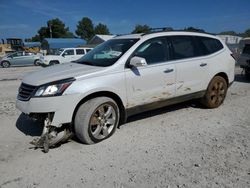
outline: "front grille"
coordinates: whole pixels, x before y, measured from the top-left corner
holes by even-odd
[[[34,86],[22,83],[20,87],[19,86],[18,99],[24,101],[28,101],[31,97],[36,88],[36,86]]]

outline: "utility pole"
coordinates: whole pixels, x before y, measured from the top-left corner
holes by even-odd
[[[52,37],[52,28],[50,23],[49,25],[50,37],[51,39]]]

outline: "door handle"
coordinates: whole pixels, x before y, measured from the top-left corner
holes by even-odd
[[[207,65],[207,63],[201,63],[200,66],[203,67]]]
[[[164,73],[169,73],[174,71],[174,69],[168,69],[164,70]]]

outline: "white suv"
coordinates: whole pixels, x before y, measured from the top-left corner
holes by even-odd
[[[75,61],[81,58],[82,57],[91,50],[93,49],[91,48],[62,48],[54,51],[53,54],[44,56],[41,56],[40,61],[40,65],[45,66],[59,64],[68,62]]]
[[[190,32],[170,31],[172,32],[159,32],[147,34],[138,34],[118,36],[98,46],[76,62],[52,67],[31,74],[25,77],[20,87],[16,103],[18,109],[32,117],[46,119],[44,132],[40,140],[35,143],[40,147],[44,140],[49,140],[45,145],[52,145],[56,142],[66,137],[66,133],[72,130],[83,143],[90,144],[96,143],[110,137],[115,131],[118,125],[125,122],[128,116],[141,112],[192,99],[199,99],[207,108],[215,108],[221,105],[225,98],[228,88],[234,79],[234,73],[235,61],[226,45],[220,39],[213,35]]]

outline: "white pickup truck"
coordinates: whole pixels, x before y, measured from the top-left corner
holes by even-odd
[[[51,65],[60,64],[68,62],[75,61],[81,58],[82,57],[91,50],[93,49],[91,48],[60,48],[62,49],[58,49],[52,54],[54,55],[50,55],[42,56],[40,59],[40,65],[43,66],[47,66]]]

